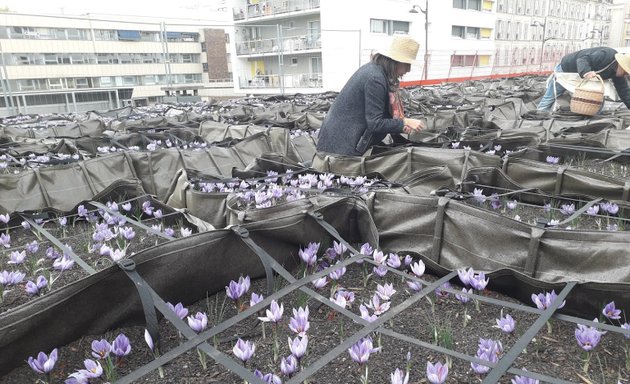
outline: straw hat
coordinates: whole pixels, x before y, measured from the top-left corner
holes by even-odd
[[[410,37],[406,36],[400,36],[394,38],[388,51],[382,51],[378,53],[388,57],[393,60],[403,63],[412,64],[417,64],[416,58],[419,48],[419,44],[415,40]]]
[[[615,53],[615,58],[618,63],[626,73],[626,74],[630,74],[630,55],[626,55],[622,53]]]

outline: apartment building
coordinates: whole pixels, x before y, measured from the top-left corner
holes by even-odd
[[[114,109],[129,105],[144,105],[164,101],[195,101],[212,96],[212,85],[221,80],[229,86],[231,96],[230,68],[228,64],[229,35],[224,28],[207,26],[203,24],[193,25],[136,17],[103,18],[96,16],[29,15],[25,14],[1,13],[0,18],[0,83],[3,93],[0,103],[0,115],[10,115],[20,113],[59,113]]]
[[[414,84],[549,71],[566,52],[596,45],[613,45],[621,30],[625,36],[628,17],[613,17],[616,11],[612,0],[382,0],[375,1],[344,0],[232,0],[232,10],[235,27],[233,70],[236,93],[297,93],[339,90],[356,69],[367,62],[373,52],[386,48],[392,36],[398,34],[409,34],[422,43],[417,65],[402,79],[408,84]],[[616,0],[623,3],[616,8],[627,9],[627,0]]]

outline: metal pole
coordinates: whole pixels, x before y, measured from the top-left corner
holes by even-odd
[[[283,51],[282,30],[282,26],[279,24],[277,24],[277,37],[279,45],[278,54],[279,79],[280,91],[281,95],[284,95],[285,90],[284,89],[284,82],[283,59]]]
[[[425,0],[425,12],[424,10],[425,18],[425,44],[424,65],[424,72],[423,76],[424,80],[427,80],[428,76],[428,37],[429,33],[428,30],[428,21],[429,15],[428,4],[428,0]]]

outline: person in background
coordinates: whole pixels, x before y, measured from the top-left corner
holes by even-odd
[[[317,151],[343,155],[360,156],[370,147],[380,142],[389,134],[410,133],[425,128],[424,122],[417,119],[406,118],[398,91],[400,78],[408,72],[417,55],[419,44],[408,36],[394,38],[388,51],[374,54],[370,62],[362,66],[355,72],[344,86],[334,101],[322,124],[318,138]]]
[[[630,107],[630,88],[625,77],[630,71],[630,55],[619,53],[614,48],[604,47],[594,47],[581,50],[565,55],[557,66],[547,82],[547,90],[537,106],[537,110],[542,111],[551,111],[555,103],[557,97],[565,93],[566,89],[556,81],[555,73],[562,72],[569,72],[578,73],[582,79],[590,79],[598,75],[603,79],[611,79],[616,90],[620,98],[629,109]]]

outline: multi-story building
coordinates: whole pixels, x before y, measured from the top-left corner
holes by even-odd
[[[2,13],[0,17],[0,84],[4,94],[0,101],[0,114],[70,112],[113,109],[129,105],[143,105],[163,101],[194,101],[214,94],[211,85],[220,80],[229,86],[229,95],[233,95],[227,52],[229,41],[224,27],[212,28],[203,24],[193,25],[142,18],[101,18],[97,16],[55,16]]]
[[[380,0],[376,1],[344,0],[232,0],[235,28],[233,70],[236,93],[316,92],[340,89],[355,70],[369,60],[371,54],[386,47],[393,34],[409,34],[422,43],[417,65],[403,79],[408,84],[439,82],[443,81],[550,71],[563,54],[586,47],[611,44],[613,28],[623,28],[611,16],[612,0]]]

